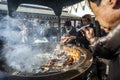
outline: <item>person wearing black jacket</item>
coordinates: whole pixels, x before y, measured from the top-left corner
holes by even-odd
[[[98,20],[100,24],[102,29],[103,29],[107,32],[109,32],[107,36],[103,37],[98,39],[99,38],[94,37],[93,33],[93,29],[91,28],[90,28],[85,31],[87,39],[90,41],[91,45],[91,47],[90,45],[92,51],[93,51],[94,54],[95,52],[94,56],[98,56],[102,58],[104,58],[110,60],[109,67],[109,69],[108,80],[120,80],[120,0],[88,0],[89,5],[95,15],[97,21]]]
[[[93,25],[92,25],[92,18],[90,14],[86,14],[81,18],[81,21],[80,20],[78,24],[76,29],[79,29],[77,30],[77,38],[76,41],[77,41],[77,43],[79,43],[81,47],[87,48],[86,49],[89,49],[89,45],[90,45],[89,42],[86,38],[84,31],[85,28],[87,28],[87,27],[92,27],[93,28]],[[86,26],[86,27],[85,26]],[[85,27],[85,28],[84,28]]]
[[[77,33],[75,27],[74,28],[71,24],[71,20],[70,22],[69,20],[64,23],[65,28],[64,26],[61,30],[62,37],[61,35],[61,44],[71,44],[75,45],[76,43]]]

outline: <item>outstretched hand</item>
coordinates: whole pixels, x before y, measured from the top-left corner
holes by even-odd
[[[70,43],[69,42],[76,39],[76,36],[65,36],[67,37],[63,36],[61,38],[61,42],[62,44],[66,43]]]

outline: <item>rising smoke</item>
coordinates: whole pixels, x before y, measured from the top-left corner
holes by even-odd
[[[43,46],[37,47],[35,47],[39,45],[35,43],[35,39],[36,40],[37,40],[36,42],[38,43],[42,42],[46,43],[49,41],[42,35],[45,25],[46,24],[42,24],[35,28],[35,24],[34,26],[33,23],[28,22],[21,20],[17,18],[13,18],[15,19],[8,17],[10,16],[8,16],[4,17],[1,21],[0,28],[0,39],[2,39],[3,40],[5,44],[4,43],[4,48],[2,52],[2,55],[4,55],[4,57],[6,61],[5,61],[8,65],[10,67],[21,72],[28,72],[26,73],[37,72],[37,71],[34,70],[36,69],[37,70],[39,67],[54,57],[55,57],[55,55],[48,52],[45,52],[45,50],[39,49]]]

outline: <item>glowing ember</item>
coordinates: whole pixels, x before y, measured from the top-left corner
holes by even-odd
[[[56,46],[56,43],[57,45],[56,39],[53,35],[52,40],[50,38],[50,42],[46,37],[43,37],[43,33],[39,31],[44,31],[45,28],[46,30],[45,24],[38,27],[35,27],[35,25],[30,24],[29,20],[28,23],[24,21],[21,22],[19,19],[13,19],[7,16],[1,20],[0,29],[1,33],[0,36],[4,42],[4,49],[2,49],[2,54],[5,60],[6,68],[5,66],[6,71],[13,75],[21,75],[31,74],[47,72],[55,72],[69,70],[71,66],[77,63],[80,57],[80,51],[72,47],[70,48],[71,47],[62,46],[64,47]]]
[[[42,67],[44,66],[40,67],[40,70],[44,72],[45,71],[52,71],[50,70],[54,71],[53,70],[55,71],[68,70],[71,65],[73,65],[79,60],[80,56],[80,52],[77,50],[72,48],[66,47],[64,45],[63,50],[60,50],[54,54],[58,55],[57,56],[57,57],[52,59],[46,63],[45,63],[44,67]]]

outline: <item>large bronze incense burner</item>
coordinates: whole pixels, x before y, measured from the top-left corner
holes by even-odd
[[[43,65],[41,66],[40,64],[38,72],[32,73],[23,73],[14,69],[7,70],[10,72],[0,72],[4,75],[3,79],[8,80],[17,80],[15,79],[20,80],[44,80],[42,79],[47,80],[68,80],[73,79],[73,80],[77,77],[81,78],[81,79],[87,75],[91,68],[93,59],[92,54],[87,50],[83,48],[74,46],[63,46],[60,50],[56,52],[57,56],[62,57],[65,59],[61,60],[58,58],[51,59],[51,60],[47,62]]]

